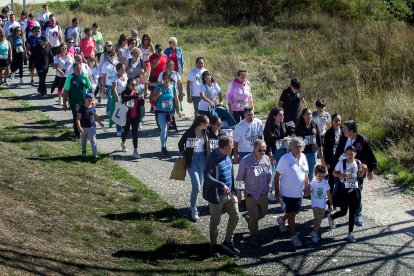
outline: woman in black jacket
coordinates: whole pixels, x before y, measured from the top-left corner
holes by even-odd
[[[138,151],[138,132],[140,120],[143,115],[141,111],[145,103],[144,99],[144,95],[138,93],[137,88],[138,83],[136,79],[132,78],[127,80],[127,85],[125,89],[122,93],[122,102],[129,108],[126,116],[126,124],[123,128],[123,131],[121,141],[121,148],[123,152],[127,151],[125,143],[127,137],[129,132],[130,128],[132,128],[132,138],[134,150],[132,156],[134,158],[140,158]]]
[[[192,190],[190,200],[190,206],[191,216],[194,221],[198,221],[199,217],[197,206],[197,201],[201,186],[203,182],[204,170],[206,157],[210,150],[207,127],[209,126],[209,118],[204,115],[198,115],[194,120],[191,126],[183,135],[178,143],[180,154],[185,157],[185,161],[192,184]]]
[[[350,146],[354,146],[356,150],[356,159],[360,160],[364,164],[366,164],[368,168],[368,172],[367,176],[368,180],[373,180],[373,171],[376,167],[377,161],[371,148],[369,141],[362,135],[357,132],[358,128],[356,122],[351,120],[344,123],[343,131],[344,135],[340,140],[334,156],[334,161],[337,162],[340,160],[344,159],[345,149]],[[360,202],[356,212],[355,225],[359,226],[363,226],[363,222],[361,214],[362,208],[362,204]],[[363,181],[363,177],[359,184],[359,188],[361,191],[361,195],[362,197]]]
[[[303,109],[297,125],[295,131],[296,136],[301,137],[304,141],[305,147],[303,151],[306,157],[308,163],[309,169],[308,175],[309,177],[309,181],[312,181],[314,172],[314,168],[316,164],[317,158],[317,153],[320,149],[321,158],[323,158],[323,152],[321,148],[321,141],[319,131],[317,125],[312,120],[312,112],[307,108]]]
[[[335,180],[334,182],[333,171],[337,163],[338,162],[334,160],[334,156],[339,143],[341,137],[343,137],[343,132],[341,126],[341,118],[340,114],[336,113],[331,116],[331,127],[326,131],[324,141],[323,147],[324,151],[324,161],[329,173],[329,183],[331,191],[333,191]]]
[[[208,134],[210,150],[211,151],[217,148],[218,148],[218,139],[221,135],[222,136],[226,134],[221,130],[221,120],[217,115],[214,115],[210,116],[210,125],[208,128]]]

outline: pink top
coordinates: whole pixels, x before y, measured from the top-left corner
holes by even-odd
[[[80,43],[79,45],[81,49],[84,56],[84,57],[88,57],[92,55],[94,55],[95,45],[96,47],[96,42],[93,38],[87,39],[88,38],[83,38]]]
[[[237,78],[235,78],[230,84],[226,95],[227,101],[227,102],[231,107],[232,111],[243,111],[244,109],[248,104],[248,103],[253,101],[252,98],[251,88],[250,83],[249,81],[242,82]]]

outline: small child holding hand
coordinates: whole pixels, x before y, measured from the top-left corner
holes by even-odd
[[[82,156],[86,157],[86,149],[87,139],[89,138],[91,145],[92,150],[95,161],[98,157],[97,153],[96,136],[96,121],[103,127],[105,126],[100,120],[99,116],[96,113],[96,109],[94,103],[94,96],[90,93],[86,93],[85,98],[84,105],[80,106],[77,116],[76,124],[78,128],[81,135],[82,147]]]
[[[311,197],[311,204],[314,216],[313,230],[311,233],[311,239],[313,243],[318,244],[319,240],[318,232],[322,221],[324,217],[326,205],[326,199],[328,196],[329,206],[329,210],[332,210],[332,198],[329,183],[325,179],[326,171],[325,167],[321,165],[317,165],[314,172],[315,178],[311,181],[310,185]]]

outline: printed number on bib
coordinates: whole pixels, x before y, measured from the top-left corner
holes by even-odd
[[[218,148],[218,140],[214,139],[209,141],[210,145],[210,149],[213,150]]]
[[[186,148],[196,148],[198,147],[199,139],[197,138],[188,138],[186,141]]]
[[[24,50],[22,46],[18,46],[17,48],[16,46],[16,52],[18,53],[22,53]]]
[[[168,108],[172,107],[173,103],[173,101],[171,100],[164,100],[160,103],[162,104],[162,108]]]
[[[267,166],[263,165],[257,165],[259,166],[254,166],[254,172],[255,176],[260,176],[265,175],[269,173],[269,168]]]
[[[236,103],[238,108],[244,108],[246,105],[246,101],[244,100],[237,100],[237,102]]]
[[[131,100],[126,102],[126,106],[129,108],[133,108],[134,106],[134,100]]]
[[[346,178],[344,184],[346,189],[347,188],[349,189],[354,188],[358,188],[358,182],[353,178]]]
[[[286,149],[287,147],[287,142],[284,140],[277,140],[276,143],[276,150],[282,149]]]
[[[234,186],[236,189],[240,190],[244,190],[245,188],[245,182],[243,181],[235,181]]]
[[[304,144],[307,145],[311,145],[316,144],[316,136],[314,135],[308,135],[310,136],[305,136],[304,140]]]

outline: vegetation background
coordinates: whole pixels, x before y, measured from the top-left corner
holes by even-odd
[[[411,19],[414,9],[414,1],[344,0],[159,0],[146,1],[112,0],[107,1],[89,0],[77,0],[60,3],[49,3],[50,10],[55,13],[61,26],[68,26],[73,17],[79,17],[82,27],[91,26],[93,22],[99,22],[105,40],[116,42],[121,33],[128,34],[131,28],[137,28],[141,34],[150,33],[154,42],[166,45],[170,36],[176,36],[180,47],[184,49],[186,73],[194,65],[196,56],[205,56],[207,66],[224,92],[238,68],[247,68],[252,85],[256,109],[265,116],[270,109],[277,104],[281,91],[287,86],[291,78],[299,78],[308,106],[313,108],[315,100],[322,97],[327,103],[327,109],[330,113],[339,112],[344,120],[355,119],[359,125],[359,131],[373,142],[379,162],[379,172],[383,172],[409,190],[413,190],[414,159],[413,155],[414,113],[413,91],[414,61],[414,33]],[[28,6],[28,10],[37,12],[41,10],[39,6]]]

